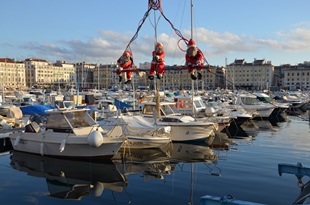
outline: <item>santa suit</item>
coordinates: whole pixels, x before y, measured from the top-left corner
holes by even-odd
[[[203,66],[203,54],[196,46],[196,44],[194,40],[190,39],[187,46],[188,46],[188,49],[185,56],[185,60],[186,60],[185,64],[188,68],[189,73],[193,73],[195,67],[197,69],[195,70],[201,71]],[[192,55],[189,55],[189,51],[191,50],[196,52],[192,52]]]
[[[195,68],[199,71],[201,71],[203,66],[203,55],[202,53],[198,48],[197,53],[195,56],[188,56],[187,53],[185,57],[186,59],[186,66],[188,66],[188,72],[191,73],[194,71],[194,67]]]
[[[151,61],[150,74],[150,75],[154,75],[156,70],[157,74],[161,74],[161,76],[164,72],[165,62],[164,63],[165,52],[163,48],[163,44],[161,43],[157,43],[155,50],[152,53],[153,60]]]
[[[123,73],[121,72],[122,70],[126,71],[126,76],[127,80],[130,80],[132,76],[131,71],[130,71],[132,67],[132,60],[131,55],[130,53],[130,58],[127,59],[122,56],[117,60],[117,62],[120,67],[116,72],[117,75],[121,75]]]

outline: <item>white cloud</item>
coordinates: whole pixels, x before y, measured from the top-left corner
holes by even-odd
[[[295,52],[310,51],[310,29],[301,28],[297,28],[287,32],[278,32],[274,39],[260,39],[254,36],[239,35],[229,32],[220,33],[204,28],[196,28],[194,38],[198,46],[208,58],[224,56],[234,54],[241,56],[245,53],[253,53],[265,50],[270,50]],[[99,32],[100,36],[91,38],[85,41],[75,39],[68,41],[60,41],[52,43],[41,44],[37,42],[29,42],[23,45],[22,48],[34,51],[38,58],[43,55],[47,58],[64,60],[74,62],[76,57],[78,61],[85,60],[88,62],[97,62],[98,59],[101,62],[115,62],[122,53],[134,35],[132,32],[122,33],[109,30],[102,30]],[[139,36],[129,45],[134,55],[135,62],[143,62],[151,60],[151,55],[154,45],[154,38],[146,35]],[[163,33],[158,35],[158,41],[164,44],[166,52],[166,57],[173,63],[175,58],[178,61],[184,57],[185,53],[178,48],[179,37],[176,35],[170,35]],[[186,37],[190,37],[190,30],[185,30],[181,33]],[[181,41],[179,45],[182,49],[186,48],[185,44]]]

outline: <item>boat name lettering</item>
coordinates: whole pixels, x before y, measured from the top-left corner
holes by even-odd
[[[143,142],[140,141],[136,142],[129,141],[129,143],[128,141],[129,145],[143,145]]]

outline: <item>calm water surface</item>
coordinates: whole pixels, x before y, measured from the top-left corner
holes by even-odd
[[[309,122],[291,118],[289,121],[272,126],[268,121],[257,122],[256,128],[245,130],[255,136],[252,138],[236,139],[237,145],[232,146],[229,150],[212,150],[206,147],[182,144],[173,144],[173,151],[168,154],[155,150],[148,150],[141,152],[133,152],[127,153],[126,161],[117,160],[105,162],[92,162],[70,161],[37,156],[23,153],[13,152],[0,156],[0,196],[1,204],[42,204],[46,205],[63,204],[113,204],[117,205],[126,204],[138,205],[177,204],[189,204],[200,205],[200,197],[205,195],[220,196],[231,195],[236,199],[266,204],[292,204],[301,192],[297,185],[297,178],[292,174],[278,175],[278,163],[296,164],[299,162],[306,167],[310,167],[309,151],[310,143],[310,127]],[[304,177],[302,181],[307,182],[309,177]],[[118,159],[126,155],[119,154]],[[212,160],[215,154],[218,160]]]

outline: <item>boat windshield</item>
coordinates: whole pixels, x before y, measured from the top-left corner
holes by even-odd
[[[262,102],[268,103],[272,100],[271,99],[270,97],[256,97]]]
[[[195,107],[197,108],[201,108],[205,107],[203,102],[200,98],[199,100],[194,100]]]
[[[46,127],[47,128],[60,128],[60,129],[64,128],[66,129],[71,128],[70,126],[64,117],[65,116],[68,120],[73,128],[76,128],[93,126],[97,123],[85,112],[78,112],[58,113],[51,113],[49,117],[48,116],[48,121]]]
[[[208,102],[207,105],[209,107],[217,108],[218,110],[219,106],[216,102],[212,101],[213,102]]]
[[[162,105],[161,108],[162,112],[164,112],[164,115],[171,115],[176,114],[178,113],[177,108],[173,105]]]
[[[248,97],[241,97],[242,102],[246,105],[257,105],[262,103],[256,98]]]
[[[172,93],[165,93],[165,96],[168,97],[174,97],[174,94]]]

